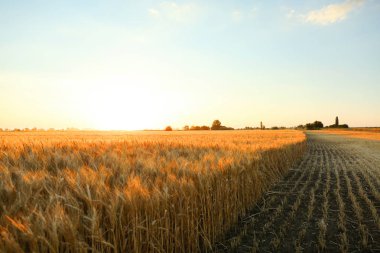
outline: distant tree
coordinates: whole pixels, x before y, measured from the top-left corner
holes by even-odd
[[[339,120],[338,116],[336,116],[335,123],[335,124],[328,126],[325,127],[330,128],[348,128],[350,127],[346,124],[339,125],[341,124],[339,124]]]
[[[165,129],[165,131],[172,131],[172,127],[171,126],[167,126]]]
[[[219,130],[221,127],[221,122],[218,120],[214,120],[211,127],[211,130]]]
[[[348,128],[350,127],[346,124],[337,125],[333,124],[335,125],[325,126],[328,128]]]
[[[323,128],[323,126],[324,126],[322,122],[318,121],[315,121],[314,124],[316,128]]]
[[[279,130],[279,127],[275,126],[274,126],[270,129],[275,130]]]
[[[212,125],[211,130],[233,130],[235,129],[231,127],[227,127],[220,124],[222,123],[218,120],[214,120]]]
[[[307,123],[306,125],[306,129],[309,130],[314,130],[314,127],[312,123]]]
[[[190,130],[189,126],[187,125],[186,124],[183,128],[183,130],[187,131]]]
[[[208,126],[202,125],[204,126],[191,126],[189,130],[210,130],[210,127]]]
[[[319,121],[315,121],[314,123],[310,123],[306,124],[306,129],[309,130],[318,130],[322,128],[323,128],[323,123]]]

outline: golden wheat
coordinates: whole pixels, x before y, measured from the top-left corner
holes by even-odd
[[[0,148],[0,251],[21,252],[64,252],[68,251],[83,252],[93,251],[108,252],[192,252],[210,250],[215,242],[249,209],[265,190],[285,172],[302,154],[305,148],[305,135],[298,131],[230,131],[226,132],[212,131],[190,132],[37,132],[1,133]]]

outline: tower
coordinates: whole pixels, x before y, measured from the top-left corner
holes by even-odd
[[[335,126],[338,126],[339,124],[339,120],[337,115],[335,121]]]

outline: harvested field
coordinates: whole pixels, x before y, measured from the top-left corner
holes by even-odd
[[[344,136],[356,138],[374,140],[380,140],[380,133],[379,128],[351,128],[347,129],[324,129],[319,131],[326,134],[344,135],[342,136]]]
[[[349,128],[349,130],[356,131],[374,132],[376,132],[380,133],[380,128],[378,127],[355,127],[353,128]]]
[[[288,173],[278,184],[268,191],[247,216],[241,219],[239,224],[229,232],[224,241],[216,246],[216,252],[364,252],[380,252],[380,142],[376,141],[356,139],[310,132],[308,136],[308,150],[303,160]]]

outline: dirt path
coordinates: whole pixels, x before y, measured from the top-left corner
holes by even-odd
[[[243,218],[238,226],[230,232],[225,241],[217,246],[216,251],[221,252],[350,252],[380,252],[380,141],[353,139],[337,136],[312,133],[308,133],[308,150],[303,160],[288,173],[284,178],[269,191],[265,195],[248,216]]]

